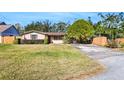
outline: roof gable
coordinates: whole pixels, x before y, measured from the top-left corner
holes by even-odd
[[[51,36],[60,36],[66,34],[63,32],[45,32],[33,30],[25,32],[21,35],[32,33],[33,33],[33,32],[46,35]]]
[[[12,25],[4,28],[6,28],[3,32],[1,29],[1,35],[4,36],[9,36],[7,35],[11,36],[9,35],[18,36],[19,35],[19,31]]]
[[[0,32],[4,32],[5,31],[11,27],[13,26],[11,25],[0,25]]]
[[[35,33],[44,34],[43,32],[35,30],[31,30],[26,32],[25,32],[20,35],[22,35],[31,33]]]
[[[6,23],[4,22],[0,22],[0,25],[6,25]]]

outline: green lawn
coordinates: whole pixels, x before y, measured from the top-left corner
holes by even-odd
[[[38,80],[36,79],[50,80],[74,79],[85,79],[85,78],[98,73],[102,71],[103,69],[103,67],[99,64],[98,63],[93,61],[90,59],[84,54],[80,53],[80,51],[74,48],[70,45],[0,45],[0,79],[10,80],[14,79],[28,80]]]

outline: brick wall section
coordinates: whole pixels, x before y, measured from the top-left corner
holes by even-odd
[[[115,39],[116,42],[119,43],[124,43],[124,38],[119,38]]]
[[[2,37],[2,40],[4,44],[13,44],[15,39],[15,37],[13,36],[6,36]]]
[[[92,44],[97,45],[104,46],[108,44],[107,37],[95,37],[97,38],[93,38],[93,40]]]

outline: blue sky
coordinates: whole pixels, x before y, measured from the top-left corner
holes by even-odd
[[[33,21],[42,21],[47,19],[51,21],[52,22],[56,22],[63,21],[69,23],[71,23],[78,19],[81,19],[82,18],[87,20],[89,16],[90,16],[93,22],[96,23],[100,18],[96,15],[99,13],[95,12],[0,12],[0,21],[3,21],[7,23],[8,24],[12,24],[19,23],[23,26],[27,25],[27,24],[32,22]]]

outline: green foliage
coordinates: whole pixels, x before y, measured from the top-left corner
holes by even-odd
[[[15,39],[14,42],[14,44],[18,44],[18,39]]]
[[[88,16],[88,21],[92,26],[93,24],[93,23],[90,16],[89,18]]]
[[[48,37],[45,37],[44,42],[44,44],[48,44]]]
[[[55,32],[66,32],[67,28],[68,28],[68,24],[64,22],[57,22],[59,23],[54,23],[52,27],[52,30],[50,31]]]
[[[28,43],[31,44],[35,44],[35,42],[36,41],[32,40]]]
[[[9,49],[14,49],[14,46],[11,44],[0,44],[0,51],[5,51]]]
[[[21,40],[21,44],[43,44],[44,43],[43,40]]]
[[[63,40],[65,44],[69,44],[70,43],[70,39],[65,35],[63,39]]]
[[[97,36],[101,36],[105,34],[104,27],[102,25],[101,21],[100,21],[94,25],[95,33],[93,33]]]
[[[124,47],[124,43],[121,43],[120,45],[123,49]]]
[[[52,24],[49,20],[44,20],[46,21],[39,21],[33,22],[29,24],[26,26],[25,27],[26,32],[27,31],[34,30],[45,32],[65,32],[67,30],[68,24],[67,24],[64,22],[60,22]]]
[[[25,31],[35,30],[42,31],[43,31],[44,27],[42,22],[38,21],[37,22],[33,22],[29,24],[26,26],[25,27]]]
[[[76,40],[81,43],[81,42],[85,42],[90,39],[93,35],[94,31],[93,27],[89,22],[82,19],[75,21],[68,29],[67,33],[67,37],[70,39],[72,39]]]
[[[100,28],[95,30],[97,30],[98,33],[98,30],[101,34],[101,27],[102,29],[102,34],[107,34],[107,37],[112,40],[116,39],[118,37],[122,36],[122,31],[123,33],[122,26],[123,21],[124,23],[124,18],[123,13],[110,13],[104,14],[101,13],[97,14],[101,17],[101,21],[98,21],[102,23],[101,24],[96,26],[96,28]]]

